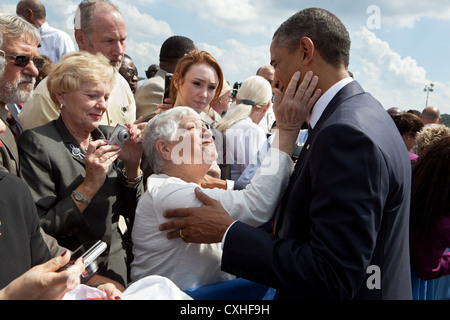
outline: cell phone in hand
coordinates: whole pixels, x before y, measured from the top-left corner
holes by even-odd
[[[63,267],[58,270],[58,272],[65,270],[75,263],[75,261],[81,257],[84,261],[85,271],[84,276],[88,277],[94,274],[98,270],[97,259],[107,248],[107,244],[100,240],[96,242],[95,241],[87,243],[82,245],[76,250],[72,253],[70,261]]]
[[[170,86],[173,75],[172,73],[166,73],[165,78],[165,87],[164,91],[163,104],[165,100],[166,99],[170,97]]]

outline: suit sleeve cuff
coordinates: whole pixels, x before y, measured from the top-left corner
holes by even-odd
[[[224,237],[223,235],[221,246],[223,251],[225,241],[228,231],[234,224],[235,223],[238,221],[236,219],[234,222],[230,224],[230,225],[224,234]]]

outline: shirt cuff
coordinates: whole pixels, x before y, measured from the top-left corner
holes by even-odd
[[[224,234],[224,237],[223,235],[221,246],[221,247],[223,251],[225,239],[227,235],[228,231],[233,225],[233,224],[237,222],[237,220],[236,220],[231,224],[230,225]]]

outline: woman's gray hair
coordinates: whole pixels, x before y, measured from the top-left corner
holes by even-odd
[[[25,34],[29,36],[34,42],[36,46],[40,44],[41,40],[40,34],[37,28],[22,18],[18,16],[0,10],[0,32],[2,35],[3,41],[5,42],[11,39],[14,40],[19,38]]]
[[[145,156],[149,162],[150,166],[155,174],[161,173],[165,161],[157,151],[155,147],[156,142],[159,140],[173,141],[176,137],[180,122],[186,115],[192,115],[200,119],[199,114],[191,108],[187,107],[175,107],[156,116],[149,121],[144,132],[143,144]]]

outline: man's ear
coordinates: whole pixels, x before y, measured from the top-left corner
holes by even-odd
[[[303,37],[300,41],[300,48],[299,48],[302,55],[301,60],[302,58],[302,63],[305,67],[306,66],[310,64],[314,57],[315,49],[314,43],[312,41],[309,37]]]
[[[34,17],[34,11],[33,13],[32,9],[26,9],[24,13],[25,13],[26,17],[26,20],[29,21],[33,21]]]
[[[75,39],[77,43],[80,50],[84,50],[86,51],[88,47],[88,40],[86,35],[83,30],[79,29],[75,29],[75,34],[74,32]]]
[[[155,148],[158,153],[162,156],[164,160],[170,160],[172,159],[171,155],[172,149],[168,141],[167,141],[160,139],[155,142]]]

